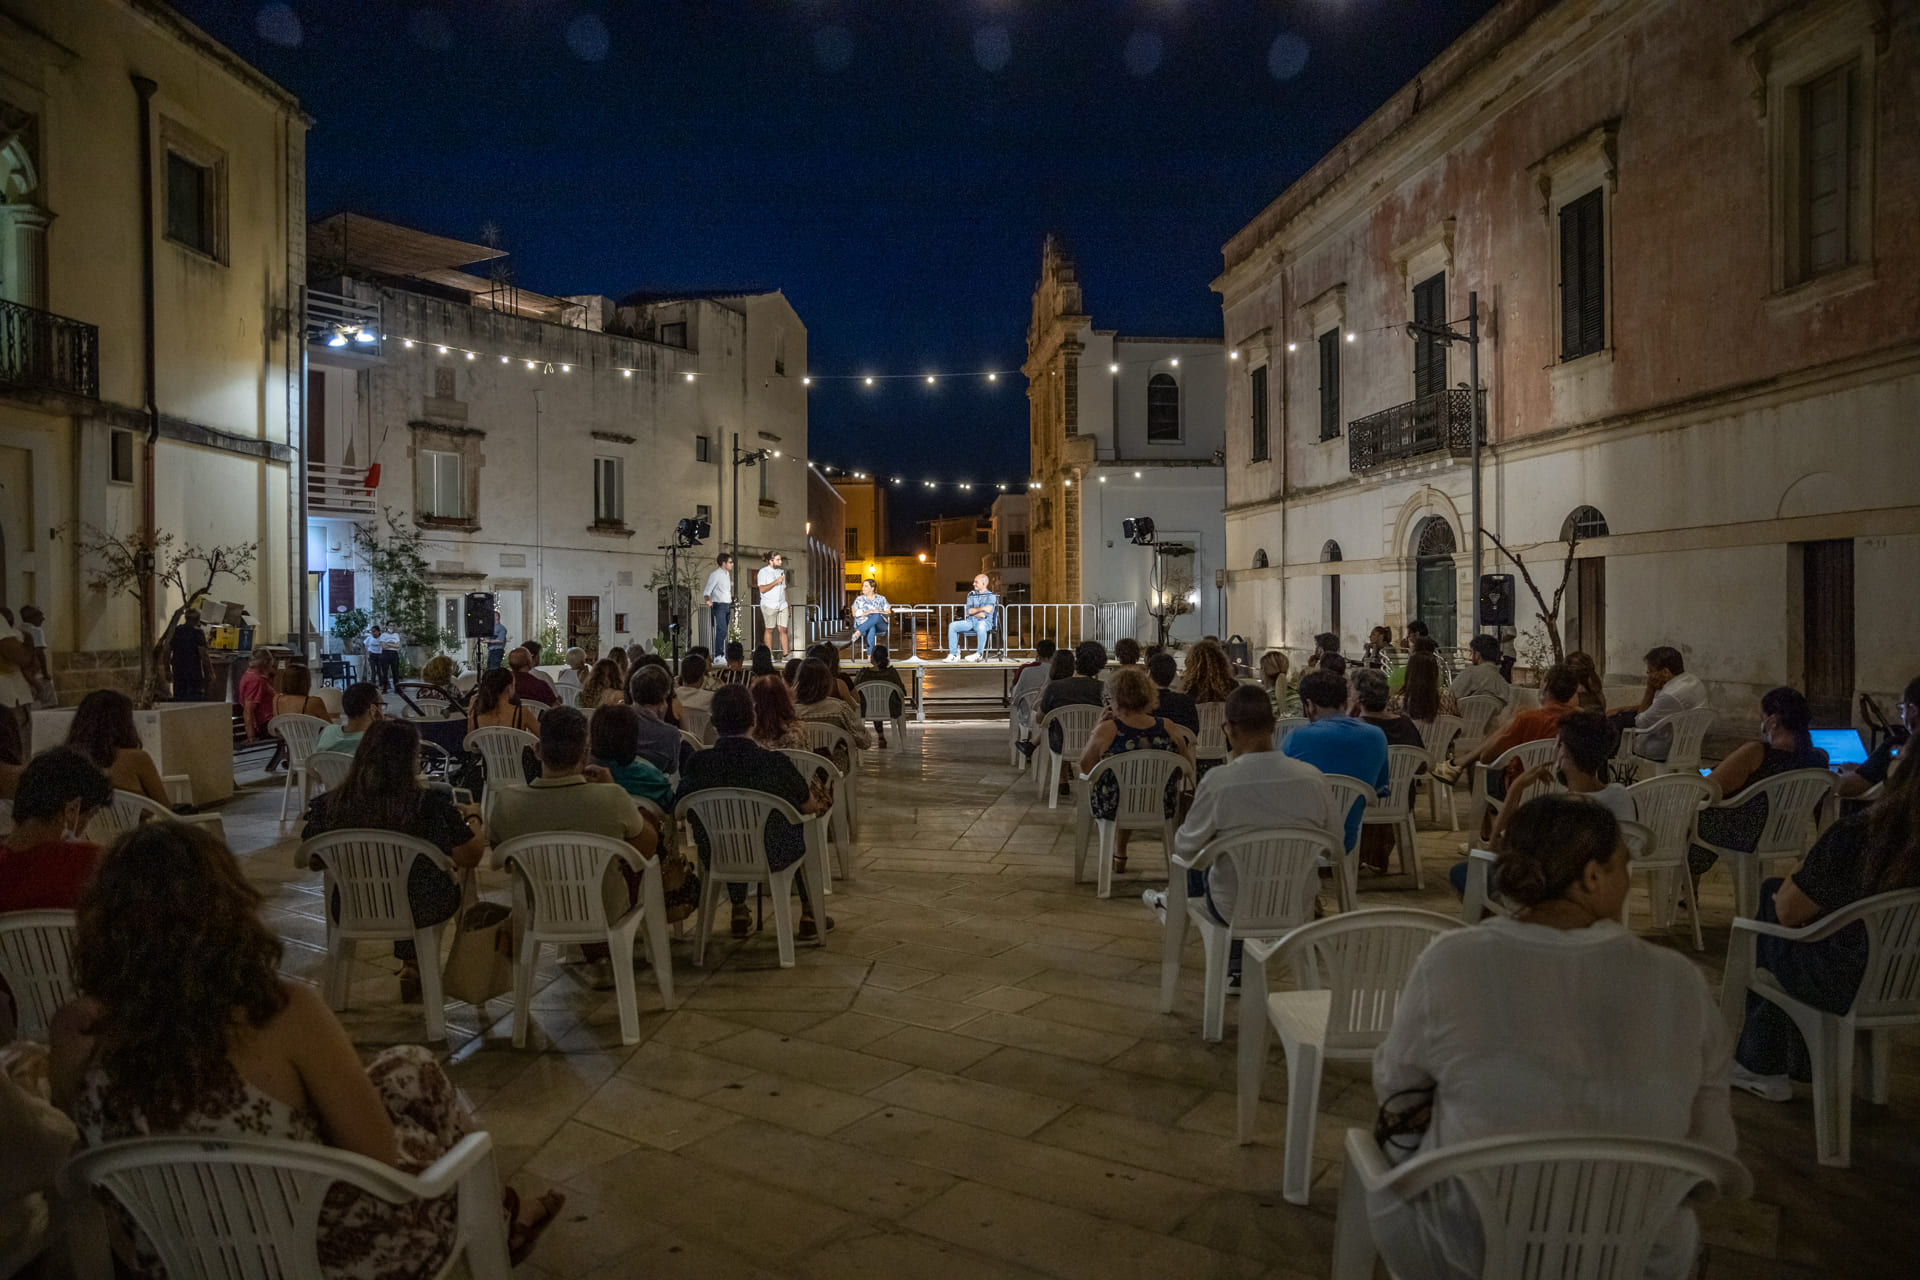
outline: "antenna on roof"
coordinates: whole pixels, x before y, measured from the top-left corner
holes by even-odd
[[[488,220],[481,225],[480,236],[481,242],[490,248],[502,250],[499,256],[488,261],[487,305],[492,309],[511,315],[519,314],[518,290],[509,254],[505,251],[501,231],[496,221]]]

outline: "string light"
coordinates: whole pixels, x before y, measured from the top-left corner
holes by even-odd
[[[802,381],[802,386],[810,386],[812,381],[811,376],[803,376]]]
[[[407,349],[411,349],[414,345],[411,339],[405,339],[403,342],[403,346]]]
[[[476,359],[476,353],[472,351],[469,351],[465,353],[467,360],[471,361]]]

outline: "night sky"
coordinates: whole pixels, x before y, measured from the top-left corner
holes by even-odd
[[[1220,336],[1219,298],[1210,291],[1224,241],[1492,5],[1489,0],[896,0],[442,0],[174,0],[183,12],[298,95],[315,120],[307,152],[310,214],[352,210],[467,239],[496,226],[522,286],[552,295],[751,285],[782,287],[806,324],[814,374],[942,373],[940,384],[816,381],[811,394],[811,453],[822,462],[907,476],[892,520],[898,540],[918,517],[977,508],[976,496],[912,490],[916,480],[1025,481],[1027,445],[1024,379],[952,379],[968,371],[1018,369],[1044,234],[1066,235],[1095,325],[1141,335]]]

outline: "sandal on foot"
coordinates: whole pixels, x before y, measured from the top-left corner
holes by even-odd
[[[1115,874],[1125,874],[1127,867],[1127,855],[1121,854],[1115,854],[1112,858],[1112,872]]]
[[[816,938],[818,931],[818,927],[815,920],[810,916],[803,916],[797,927],[797,936],[803,940]],[[829,915],[826,919],[826,930],[830,933],[835,929],[835,920]]]
[[[731,918],[731,931],[734,938],[743,939],[749,936],[752,931],[752,915],[749,909],[743,906],[734,909]]]
[[[554,1222],[567,1201],[564,1194],[552,1191],[543,1194],[534,1202],[538,1211],[532,1221],[522,1222],[519,1217],[520,1199],[515,1189],[507,1188],[503,1190],[503,1205],[508,1218],[508,1239],[510,1265],[517,1267],[525,1262],[543,1233]]]

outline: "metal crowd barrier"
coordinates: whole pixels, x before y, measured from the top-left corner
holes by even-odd
[[[1088,604],[1020,603],[1002,605],[1000,621],[989,641],[990,652],[1004,651],[1007,655],[1030,655],[1037,640],[1050,637],[1058,646],[1069,649],[1087,639],[1098,640],[1110,650],[1121,637],[1136,636],[1137,601]],[[949,625],[965,616],[965,603],[944,603],[927,606],[910,606],[930,610],[912,615],[896,612],[889,625],[888,644],[903,647],[910,623],[919,654],[945,653]],[[964,648],[971,653],[978,641],[970,636],[964,640]]]

